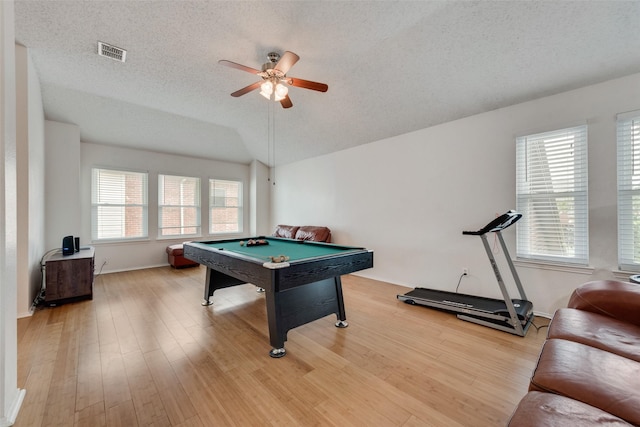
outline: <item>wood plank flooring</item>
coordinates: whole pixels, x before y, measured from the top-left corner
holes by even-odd
[[[547,330],[530,329],[525,339],[459,320],[453,315],[397,301],[396,294],[407,292],[407,288],[355,276],[342,277],[349,328],[334,328],[335,316],[329,316],[289,331],[285,358],[271,359],[264,298],[251,284],[215,291],[213,306],[201,307],[205,267],[177,270],[168,267],[100,275],[95,281],[94,300],[38,309],[32,317],[18,320],[18,386],[27,392],[15,426],[375,426],[503,426],[520,399],[524,395]],[[547,324],[547,319],[536,318],[536,325]]]

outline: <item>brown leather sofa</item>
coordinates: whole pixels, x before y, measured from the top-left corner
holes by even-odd
[[[507,425],[514,427],[543,426],[640,426],[640,285],[624,282],[605,280],[586,283],[575,290],[571,296],[567,308],[557,310],[550,324],[548,334],[530,382],[529,392],[520,402]]]
[[[331,242],[331,232],[329,228],[321,226],[300,226],[278,225],[273,235],[274,237],[289,238],[287,239],[305,240],[329,243]]]

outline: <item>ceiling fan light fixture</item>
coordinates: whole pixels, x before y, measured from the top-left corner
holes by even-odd
[[[260,95],[261,95],[267,99],[270,99],[273,92],[273,83],[270,81],[265,81],[261,86],[260,85],[261,89]]]
[[[278,102],[285,98],[288,94],[288,88],[284,85],[282,83],[278,83],[275,87],[275,91],[274,100]]]

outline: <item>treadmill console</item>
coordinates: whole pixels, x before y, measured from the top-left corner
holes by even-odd
[[[493,232],[500,231],[507,228],[519,220],[523,215],[512,210],[509,211],[496,218],[479,230],[477,231],[463,231],[462,234],[467,235],[481,235],[485,234],[489,232]]]

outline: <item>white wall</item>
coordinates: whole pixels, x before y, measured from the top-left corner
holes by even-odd
[[[272,233],[270,218],[270,199],[271,183],[269,179],[270,168],[259,161],[255,160],[250,165],[251,176],[250,193],[250,201],[252,208],[250,211],[250,229],[248,234],[255,236],[268,235]]]
[[[17,124],[17,163],[18,206],[17,227],[18,238],[17,271],[18,283],[17,306],[18,317],[28,316],[33,302],[41,287],[40,260],[45,251],[44,219],[45,181],[44,177],[45,165],[44,142],[44,112],[39,81],[27,49],[23,46],[16,45]]]
[[[525,263],[518,263],[518,271],[537,312],[549,314],[566,303],[571,291],[582,282],[602,278],[613,278],[617,269],[616,204],[616,151],[615,114],[640,108],[640,78],[639,74],[447,123],[320,157],[278,167],[278,181],[273,191],[272,208],[272,225],[279,223],[324,225],[331,227],[335,243],[364,246],[374,250],[374,268],[360,273],[365,276],[410,287],[420,286],[454,291],[464,267],[469,268],[470,276],[463,279],[460,288],[461,292],[499,298],[500,294],[480,239],[473,236],[461,236],[462,230],[477,230],[499,214],[515,207],[515,136],[585,123],[589,126],[590,269],[548,269]],[[512,254],[515,258],[515,226],[503,233]],[[503,276],[509,277],[508,268],[501,263]]]
[[[252,209],[250,198],[250,169],[248,165],[178,156],[90,143],[81,143],[81,171],[80,188],[81,196],[78,204],[81,215],[81,228],[79,234],[82,245],[92,244],[96,251],[96,272],[110,272],[159,266],[168,264],[166,250],[167,245],[188,240],[203,240],[221,238],[208,235],[209,221],[207,213],[208,209],[208,178],[239,180],[243,182],[244,201],[247,213]],[[100,167],[149,172],[149,240],[123,243],[91,243],[91,171],[92,167]],[[157,238],[158,212],[157,208],[158,188],[158,174],[170,174],[200,177],[201,181],[202,223],[203,236],[195,238],[161,239]],[[245,215],[242,234],[224,236],[230,238],[249,235],[250,231],[250,215]]]
[[[16,171],[17,167],[16,150],[16,103],[14,5],[12,1],[1,1],[0,6],[0,303],[1,307],[0,314],[0,426],[11,426],[15,420],[25,393],[17,387],[17,253],[17,180]]]
[[[46,250],[61,248],[63,237],[70,235],[79,236],[81,231],[80,196],[80,129],[77,125],[50,121],[45,121],[45,130],[45,236]]]

